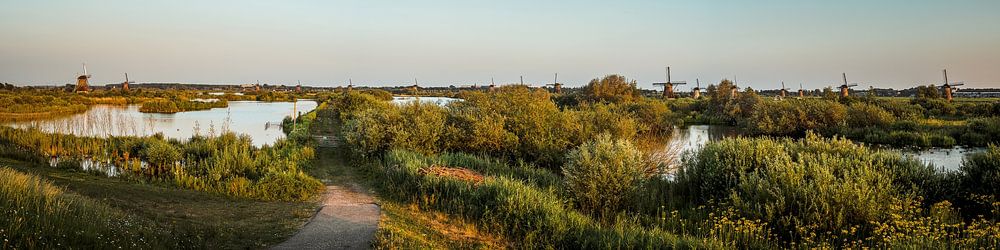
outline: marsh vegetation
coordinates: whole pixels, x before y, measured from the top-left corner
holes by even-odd
[[[449,102],[396,101],[388,91],[374,90],[317,93],[317,109],[280,122],[286,138],[257,146],[250,137],[223,130],[181,138],[162,136],[78,136],[26,128],[0,127],[0,157],[25,163],[17,170],[0,169],[0,191],[30,189],[40,192],[36,198],[16,200],[25,204],[50,204],[49,200],[90,198],[62,190],[46,182],[62,173],[82,174],[103,182],[184,192],[217,200],[273,204],[285,216],[271,222],[287,232],[303,217],[287,215],[308,205],[323,189],[319,179],[335,182],[356,178],[375,191],[388,213],[376,238],[375,247],[642,248],[686,247],[705,248],[986,248],[1000,244],[1000,146],[1000,103],[993,101],[945,101],[928,93],[915,98],[838,97],[831,91],[823,97],[773,99],[749,89],[737,90],[728,80],[708,87],[704,99],[645,97],[632,81],[616,74],[594,79],[586,87],[555,94],[543,89],[515,86],[453,93]],[[67,228],[92,226],[98,234],[76,234],[51,240],[45,224],[21,214],[5,214],[0,220],[25,221],[6,231],[23,246],[48,246],[52,243],[101,247],[120,243],[95,239],[109,235],[144,239],[136,246],[176,246],[180,240],[157,229],[147,233],[142,228],[164,228],[162,219],[126,205],[105,206],[81,200],[74,212],[132,219],[134,228],[122,232],[116,224],[69,220]],[[960,167],[947,171],[902,154],[892,148],[952,147],[957,145],[982,148],[965,157]],[[705,124],[729,126],[736,134],[704,141],[686,152],[662,143],[679,128]],[[177,104],[153,91],[141,94],[146,106]],[[95,93],[88,97],[137,103],[131,94]],[[198,236],[217,231],[211,226],[167,229]],[[333,148],[316,150],[316,137],[332,137]],[[261,93],[252,97],[278,100],[297,96]],[[233,95],[219,99],[233,101],[251,97]],[[258,242],[271,245],[287,234]],[[194,244],[231,245],[198,240]],[[51,216],[68,213],[50,209]],[[40,235],[46,240],[28,240]]]

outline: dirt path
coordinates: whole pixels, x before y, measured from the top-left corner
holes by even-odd
[[[349,187],[331,185],[327,186],[322,207],[299,232],[286,241],[274,247],[273,249],[367,249],[371,247],[371,241],[377,228],[380,214],[379,207],[374,203],[374,199],[356,185]]]
[[[273,249],[367,249],[371,248],[380,217],[380,209],[375,200],[360,184],[362,180],[348,164],[348,160],[344,153],[335,148],[339,143],[336,130],[339,126],[332,119],[323,119],[331,114],[320,115],[310,129],[314,139],[317,143],[317,160],[314,168],[306,169],[309,174],[322,180],[327,186],[324,195],[321,208],[300,231],[284,242],[273,247]]]

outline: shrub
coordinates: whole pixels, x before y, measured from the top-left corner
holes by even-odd
[[[887,111],[874,105],[859,102],[857,103],[853,103],[848,106],[847,115],[847,125],[851,127],[887,126],[895,122],[895,117]]]
[[[830,132],[843,125],[846,119],[847,111],[844,105],[834,102],[818,100],[780,101],[769,101],[765,100],[756,103],[753,107],[751,114],[743,123],[751,134],[774,135],[803,135],[809,130],[824,132]]]
[[[885,218],[893,200],[906,200],[911,190],[914,173],[926,173],[929,169],[915,160],[902,158],[898,154],[870,150],[845,139],[823,139],[812,133],[801,141],[744,138],[727,139],[707,145],[702,151],[686,161],[678,177],[678,185],[686,188],[688,197],[703,201],[714,200],[729,203],[749,219],[761,219],[784,239],[799,241],[814,235],[831,234],[841,238],[854,237],[854,233],[846,233],[841,230],[853,228],[870,228],[870,223]]]
[[[919,132],[899,131],[890,132],[888,141],[895,145],[905,145],[919,147],[928,147],[932,146],[930,139]]]
[[[150,164],[161,167],[166,166],[170,166],[180,160],[180,152],[172,145],[166,142],[158,140],[151,140],[144,148],[143,155]]]
[[[140,108],[140,112],[147,113],[175,113],[183,111],[179,108],[175,102],[169,100],[161,99],[149,101],[143,103]]]
[[[965,178],[962,182],[963,187],[970,192],[978,194],[1000,197],[1000,147],[991,144],[986,151],[969,155],[964,161],[963,165],[959,169]]]
[[[925,110],[925,115],[930,116],[953,116],[957,114],[957,109],[950,103],[946,100],[938,98],[916,98],[911,101],[911,103],[918,105]]]
[[[596,78],[590,81],[584,89],[585,96],[589,100],[599,102],[630,102],[639,97],[635,84],[624,77],[619,75],[608,75],[599,79]]]
[[[383,90],[379,89],[372,89],[370,90],[366,90],[363,92],[376,98],[376,99],[384,101],[389,101],[393,100],[393,94],[388,91]]]
[[[970,119],[967,124],[966,130],[962,137],[965,142],[972,145],[983,146],[992,143],[1000,142],[1000,116],[995,117]]]
[[[613,214],[621,209],[629,198],[635,195],[638,189],[653,172],[645,160],[644,155],[627,140],[615,140],[607,135],[602,135],[591,141],[583,144],[568,153],[566,162],[562,169],[565,179],[567,192],[584,212],[602,215]]]

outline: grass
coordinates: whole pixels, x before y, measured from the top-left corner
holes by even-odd
[[[293,234],[315,212],[315,204],[308,202],[270,202],[228,198],[223,196],[198,191],[177,189],[166,185],[142,183],[96,176],[88,173],[65,171],[7,159],[0,159],[0,165],[9,166],[20,171],[40,176],[70,193],[86,198],[120,211],[131,216],[150,221],[158,229],[178,237],[165,243],[179,245],[153,245],[154,247],[179,248],[238,249],[255,248],[263,248],[280,242]]]
[[[512,245],[508,240],[500,236],[480,230],[476,224],[441,212],[422,210],[414,204],[405,205],[395,202],[383,202],[381,206],[382,217],[379,223],[379,229],[376,233],[375,248],[380,249],[497,249],[506,248]]]
[[[119,210],[91,199],[66,192],[43,178],[4,167],[0,167],[0,196],[4,201],[0,206],[0,245],[4,248],[62,248],[66,247],[97,248],[123,247],[136,248],[148,248],[157,244],[162,244],[170,236],[157,231],[148,220],[129,215]]]

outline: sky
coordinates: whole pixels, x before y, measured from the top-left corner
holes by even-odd
[[[498,84],[519,82],[519,77],[536,86],[552,82],[555,72],[566,86],[584,86],[590,79],[617,73],[636,80],[640,88],[653,89],[652,82],[664,82],[666,65],[672,68],[672,80],[701,81],[703,86],[727,78],[757,89],[778,89],[782,81],[794,89],[799,83],[810,90],[841,83],[841,72],[864,89],[868,86],[902,88],[942,82],[941,70],[947,68],[951,81],[965,81],[970,87],[1000,87],[1000,0],[928,1],[924,0],[844,1],[782,0],[742,1],[705,0],[701,1],[537,1],[521,0],[499,1],[394,1],[372,0],[346,1],[187,1],[142,1],[0,0],[0,81],[24,85],[60,85],[73,82],[85,62],[93,85],[122,82],[125,71],[136,82],[236,83],[303,84],[313,86],[345,86],[350,78],[355,85],[395,86],[412,84],[415,77],[421,86],[456,86],[489,83],[492,77]]]

